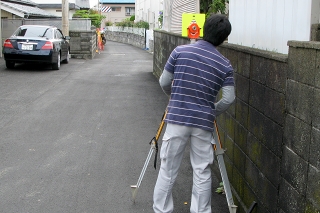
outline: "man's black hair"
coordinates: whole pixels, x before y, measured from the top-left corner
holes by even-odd
[[[212,15],[205,21],[203,29],[203,40],[207,41],[214,45],[214,46],[218,46],[224,42],[231,32],[231,25],[228,19],[225,15],[217,14],[213,14],[215,15]]]

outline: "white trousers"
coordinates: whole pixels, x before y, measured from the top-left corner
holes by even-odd
[[[176,179],[186,145],[190,140],[190,159],[193,170],[193,181],[191,201],[190,212],[193,213],[211,213],[211,170],[209,165],[213,163],[214,155],[211,140],[213,140],[211,132],[197,128],[178,125],[168,123],[163,138],[160,154],[161,164],[156,184],[154,189],[153,202],[153,208],[155,213],[172,213],[174,208],[172,193],[172,188]]]

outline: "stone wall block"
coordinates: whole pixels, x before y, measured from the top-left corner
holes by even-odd
[[[241,175],[239,171],[239,170],[234,167],[233,166],[233,171],[232,176],[229,176],[229,180],[239,196],[242,197],[243,197],[244,192],[245,182],[244,176]]]
[[[233,149],[234,155],[234,159],[237,159],[233,162],[238,171],[241,175],[241,176],[245,176],[245,163],[243,162],[246,162],[246,156],[245,154],[237,144],[234,145],[234,151]]]
[[[249,96],[250,82],[249,78],[243,77],[245,76],[240,75],[237,73],[235,73],[235,85],[236,83],[235,89],[236,97],[240,99],[246,103],[249,103]]]
[[[71,52],[81,50],[80,39],[80,37],[72,37],[72,40],[70,40],[70,50]]]
[[[270,88],[282,93],[285,93],[286,89],[286,85],[287,75],[289,67],[287,63],[282,63],[278,61],[272,60],[270,60],[270,65],[266,75],[266,85]]]
[[[251,55],[247,53],[239,52],[238,55],[238,62],[237,73],[242,75],[247,78],[251,77],[250,76],[250,65]]]
[[[244,102],[241,100],[237,98],[235,104],[236,109],[236,113],[235,117],[238,122],[242,125],[246,127],[248,127],[248,117],[249,109],[249,105]]]
[[[315,84],[315,80],[314,75],[316,67],[316,51],[315,49],[299,47],[291,47],[290,46],[288,56],[289,54],[288,60],[289,70],[288,74],[288,78],[302,83],[310,85],[314,85]]]
[[[250,75],[250,79],[258,82],[262,84],[265,84],[266,82],[266,75],[268,71],[269,67],[269,60],[265,58],[257,56],[251,56]]]
[[[230,114],[224,113],[226,114],[225,117],[226,118],[224,122],[225,122],[225,130],[226,132],[232,140],[234,140],[235,134],[235,121],[234,116],[233,118]]]
[[[280,170],[281,160],[282,159],[277,156],[269,149],[256,138],[251,134],[249,134],[247,143],[248,157],[274,186],[276,186],[279,184],[280,176]]]
[[[260,172],[256,165],[250,160],[252,159],[246,158],[245,165],[245,176],[244,176],[246,181],[250,186],[253,192],[257,195],[258,193],[258,186],[260,183],[260,179],[259,174]]]
[[[289,79],[287,82],[287,91],[288,91],[286,99],[287,111],[294,116],[299,118],[308,124],[311,124],[312,110],[314,99],[314,89],[306,84],[302,84],[297,82]]]
[[[221,138],[222,146],[222,147],[225,151],[225,155],[228,156],[228,157],[233,163],[234,159],[234,143],[231,139],[231,138],[227,136],[228,137],[225,137],[223,141]]]
[[[307,197],[308,201],[312,203],[313,206],[319,210],[320,210],[320,170],[317,168],[310,165],[309,168],[308,178],[307,187]]]
[[[243,152],[247,153],[247,137],[249,133],[248,130],[243,127],[240,123],[236,122],[235,123],[235,134],[237,137],[235,138],[235,142],[240,148]]]
[[[320,50],[317,50],[316,53],[316,63],[315,67],[316,65],[314,76],[315,80],[315,84],[313,85],[317,88],[320,88]],[[320,36],[320,33],[319,34]]]
[[[316,128],[320,129],[320,89],[316,88],[314,88],[314,95],[311,113],[312,115],[312,126],[314,126]],[[320,70],[319,71],[320,73]]]
[[[287,147],[285,147],[282,162],[281,169],[282,177],[302,196],[305,196],[306,192],[307,176],[308,172],[308,163],[290,149]]]
[[[247,183],[245,183],[243,193],[243,203],[247,206],[249,207],[252,203],[254,201],[258,202],[257,201],[259,200],[255,194]],[[265,209],[265,207],[260,203],[257,204],[253,212],[251,213],[263,212],[267,212],[265,211],[260,211],[262,210],[257,207],[262,207],[262,209]],[[244,213],[246,212],[244,211],[243,211]]]
[[[261,122],[264,128],[263,129],[263,133],[264,137],[261,141],[277,156],[280,157],[282,156],[283,136],[283,131],[284,131],[283,127],[276,123],[272,120],[266,117],[264,117],[264,118]]]
[[[311,126],[307,124],[301,120],[291,115],[287,115],[286,120],[286,122],[284,134],[284,142],[287,147],[294,151],[297,155],[301,156],[304,160],[308,161],[309,157],[309,152],[311,140]]]
[[[262,84],[258,83],[254,81],[250,81],[250,85],[249,100],[249,104],[255,108],[257,110],[262,113],[264,113],[266,105],[266,102],[269,100],[266,100],[265,93],[266,87]]]
[[[257,197],[258,197],[260,202],[263,203],[270,212],[276,212],[277,206],[276,204],[278,199],[278,192],[277,187],[274,186],[263,174],[264,173],[259,173],[259,180]]]
[[[320,130],[313,127],[311,136],[310,153],[309,160],[310,164],[317,168],[319,171],[320,169],[320,134]]]
[[[306,206],[306,202],[305,198],[301,194],[296,191],[294,187],[293,187],[287,182],[283,179],[281,181],[279,192],[280,192],[279,199],[279,205],[280,211],[278,212],[289,213],[300,213],[304,212],[305,206]]]
[[[265,127],[263,122],[260,122],[264,120],[265,120],[265,116],[261,113],[259,112],[255,109],[249,106],[249,117],[248,128],[251,133],[261,141],[264,141],[265,139],[264,131]]]
[[[268,88],[265,89],[264,100],[265,104],[264,109],[264,114],[271,119],[282,126],[284,125],[285,115],[285,96],[284,94]]]

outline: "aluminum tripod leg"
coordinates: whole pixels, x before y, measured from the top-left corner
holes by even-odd
[[[158,129],[155,137],[150,141],[151,147],[149,153],[145,162],[142,170],[137,183],[136,185],[131,185],[132,193],[132,201],[135,202],[135,199],[137,194],[138,188],[139,188],[149,162],[153,153],[154,150],[155,152],[154,168],[156,169],[157,158],[158,148],[157,142],[159,138],[165,123],[164,120],[166,116],[167,111],[165,111],[162,117],[162,120]]]
[[[230,213],[236,213],[237,207],[234,203],[230,186],[230,184],[227,173],[223,157],[224,151],[221,147],[221,143],[219,135],[218,128],[216,122],[215,123],[214,122],[215,126],[214,138],[218,140],[219,144],[218,144],[214,146],[215,150],[215,153],[217,157],[219,168],[221,175],[225,192]]]
[[[131,185],[132,193],[132,201],[135,202],[135,200],[137,193],[138,189],[140,186],[142,180],[144,176],[145,172],[150,160],[154,150],[155,150],[155,147],[152,145],[150,149],[149,153],[145,162],[143,168],[141,172],[138,180],[136,185]]]

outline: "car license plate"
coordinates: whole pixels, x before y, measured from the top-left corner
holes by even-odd
[[[32,45],[28,44],[22,44],[22,50],[33,50],[33,45],[31,44]]]

